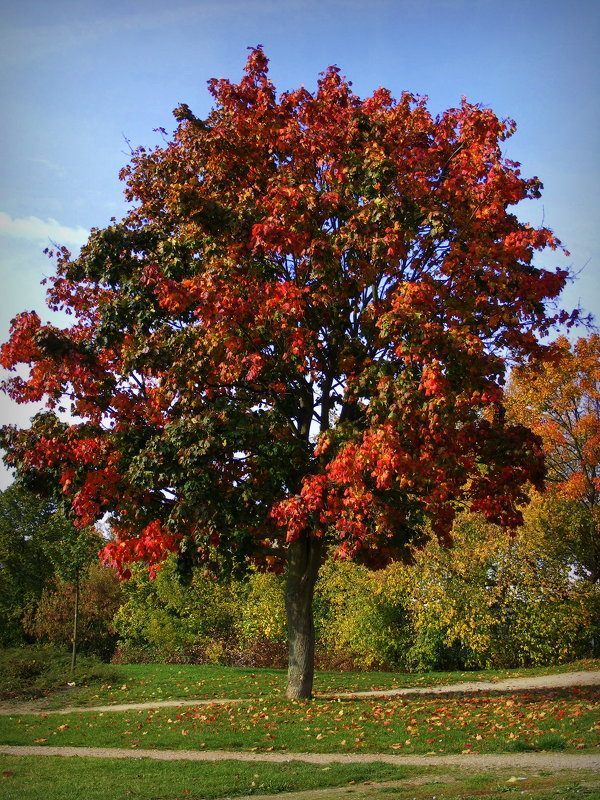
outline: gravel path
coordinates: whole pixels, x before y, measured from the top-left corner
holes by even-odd
[[[251,762],[261,761],[265,762],[284,763],[295,761],[318,764],[341,763],[385,763],[397,766],[455,766],[478,770],[482,768],[527,768],[557,771],[564,770],[587,770],[600,772],[600,754],[538,753],[430,755],[350,754],[313,754],[307,753],[276,752],[213,751],[133,749],[37,746],[16,746],[0,745],[0,754],[21,755],[137,759],[208,761],[233,760]]]
[[[365,697],[391,697],[421,695],[433,695],[453,693],[493,692],[506,692],[533,689],[552,689],[573,686],[600,685],[600,671],[580,671],[553,675],[517,678],[494,681],[477,681],[429,687],[416,687],[371,691],[316,695],[324,699],[335,698],[347,699]],[[47,701],[43,700],[27,702],[0,701],[0,715],[38,714],[39,713],[63,715],[88,712],[128,711],[169,707],[181,707],[213,705],[226,705],[252,701],[252,699],[214,698],[216,699],[179,699],[133,703],[70,707],[59,709],[50,709],[46,707]]]

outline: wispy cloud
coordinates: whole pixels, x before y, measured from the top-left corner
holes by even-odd
[[[124,12],[116,6],[97,4],[83,5],[78,15],[73,17],[68,3],[60,2],[51,8],[55,15],[50,19],[42,16],[40,21],[32,24],[10,23],[4,25],[0,38],[0,62],[19,64],[27,63],[37,59],[72,50],[79,51],[92,44],[117,34],[121,36],[132,30],[137,36],[142,32],[167,29],[233,14],[242,14],[248,11],[248,0],[204,0],[200,3],[177,0],[166,5],[158,0],[132,3],[133,13]],[[280,4],[279,0],[256,0],[251,13],[271,14]],[[294,5],[303,5],[306,0],[289,0]]]
[[[34,216],[23,218],[13,218],[4,212],[0,212],[0,235],[8,236],[14,238],[48,244],[55,243],[61,245],[80,246],[86,242],[90,232],[82,227],[72,227],[66,226],[51,218],[44,220]]]

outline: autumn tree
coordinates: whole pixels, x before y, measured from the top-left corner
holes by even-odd
[[[548,470],[547,491],[537,498],[529,514],[532,524],[542,525],[554,540],[554,548],[562,554],[578,572],[593,582],[600,582],[600,335],[593,334],[572,344],[564,336],[557,340],[553,358],[534,365],[524,365],[513,371],[507,395],[507,411],[514,420],[528,426],[542,437]]]
[[[69,580],[57,574],[53,580],[46,583],[37,607],[30,609],[24,620],[24,628],[37,642],[49,642],[71,650],[71,660],[70,677],[74,676],[76,660],[79,653],[93,654],[108,662],[115,651],[117,636],[113,623],[113,619],[123,600],[122,585],[112,568],[102,565],[97,558],[84,569],[74,569]],[[76,606],[77,614],[73,614]]]
[[[210,80],[215,106],[206,119],[197,118],[185,104],[175,110],[178,126],[171,142],[151,150],[138,149],[122,173],[131,207],[123,220],[94,231],[76,259],[62,249],[49,290],[49,307],[73,313],[73,325],[62,330],[27,312],[16,318],[1,357],[3,366],[30,365],[29,377],[10,380],[5,389],[20,403],[48,398],[49,410],[37,416],[28,431],[4,430],[8,463],[40,490],[57,489],[82,526],[110,512],[118,539],[104,553],[124,574],[129,561],[146,560],[156,569],[167,551],[179,552],[181,572],[198,564],[222,574],[251,558],[269,568],[286,570],[290,698],[310,696],[313,676],[313,587],[326,550],[377,565],[401,554],[426,517],[440,538],[448,536],[457,504],[479,511],[504,526],[518,525],[527,481],[539,486],[544,475],[539,440],[523,426],[506,424],[502,404],[506,359],[539,358],[545,351],[539,340],[557,320],[568,321],[551,306],[568,275],[534,267],[535,251],[561,247],[551,231],[519,222],[509,206],[540,195],[540,180],[522,178],[517,164],[502,157],[501,142],[515,130],[513,121],[500,121],[491,110],[466,102],[433,118],[424,99],[404,92],[397,101],[384,88],[361,100],[334,66],[323,73],[313,94],[304,88],[276,95],[261,48],[251,50],[242,81]],[[74,422],[60,421],[60,408],[71,412]]]

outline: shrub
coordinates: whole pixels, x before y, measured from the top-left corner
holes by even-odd
[[[236,629],[239,635],[242,650],[251,645],[255,651],[269,642],[275,644],[285,644],[287,640],[287,635],[284,592],[284,580],[282,576],[271,573],[253,571],[245,582],[239,585],[238,592],[242,600],[236,620]]]
[[[315,586],[316,662],[321,669],[394,669],[408,671],[496,668],[558,663],[590,655],[600,644],[600,590],[588,582],[574,580],[567,565],[548,550],[532,525],[513,538],[472,513],[459,516],[454,528],[454,548],[448,549],[433,541],[413,553],[413,564],[394,563],[375,573],[353,562],[327,561]],[[114,619],[120,638],[117,660],[135,662],[206,663],[285,667],[287,663],[283,576],[252,571],[247,579],[224,586],[196,572],[189,587],[178,582],[175,561],[171,556],[153,581],[143,566],[137,566],[124,588],[126,600]]]
[[[422,551],[415,554],[415,564],[406,570],[411,586],[410,616],[415,638],[409,656],[417,668],[484,668],[511,667],[560,663],[590,654],[589,630],[594,618],[594,609],[598,602],[598,589],[587,582],[573,580],[569,566],[545,551],[531,529],[524,529],[514,537],[470,514],[463,514],[454,526],[454,547],[448,550],[432,540]]]
[[[347,663],[358,669],[382,668],[397,665],[406,637],[405,623],[406,619],[404,592],[395,580],[395,574],[392,568],[375,572],[353,562],[329,561],[323,568],[316,589],[317,628],[320,650],[331,654],[330,663]]]
[[[189,585],[181,584],[177,573],[175,556],[170,556],[163,563],[155,578],[151,579],[144,565],[134,565],[131,578],[123,584],[125,601],[116,614],[113,622],[119,637],[117,658],[122,661],[163,661],[167,663],[229,663],[237,654],[236,618],[240,608],[237,585],[224,586],[198,572],[194,574]]]

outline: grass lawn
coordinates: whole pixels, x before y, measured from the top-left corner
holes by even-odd
[[[335,764],[323,766],[294,762],[283,764],[250,763],[231,761],[200,763],[185,761],[166,762],[147,759],[121,761],[107,759],[49,757],[45,758],[0,756],[3,776],[9,771],[15,774],[4,777],[0,785],[0,798],[17,797],[21,800],[38,800],[45,797],[54,800],[102,800],[134,797],[138,800],[165,800],[169,798],[212,798],[253,794],[276,794],[287,791],[329,787],[370,780],[385,781],[402,779],[418,773],[418,767],[400,768],[384,764],[352,765]]]
[[[257,795],[278,795],[292,791],[305,791],[304,799],[325,800],[341,797],[339,792],[327,792],[328,787],[344,787],[342,796],[357,800],[390,800],[397,798],[408,800],[429,800],[433,797],[462,800],[524,800],[561,800],[573,796],[589,800],[600,800],[600,778],[590,773],[535,774],[521,771],[515,774],[504,771],[474,774],[467,771],[416,767],[395,767],[383,764],[328,765],[324,766],[292,762],[286,765],[229,761],[208,763],[179,761],[162,762],[145,759],[122,761],[107,759],[48,757],[44,758],[0,756],[0,797],[4,800],[81,800],[130,800],[211,800],[215,798]]]
[[[266,751],[415,753],[510,752],[545,750],[584,750],[600,746],[599,690],[593,686],[566,690],[536,691],[501,694],[348,700],[314,700],[300,703],[274,697],[222,705],[105,712],[90,711],[60,715],[47,714],[0,717],[0,743],[15,745],[36,744],[138,748],[254,750]]]

